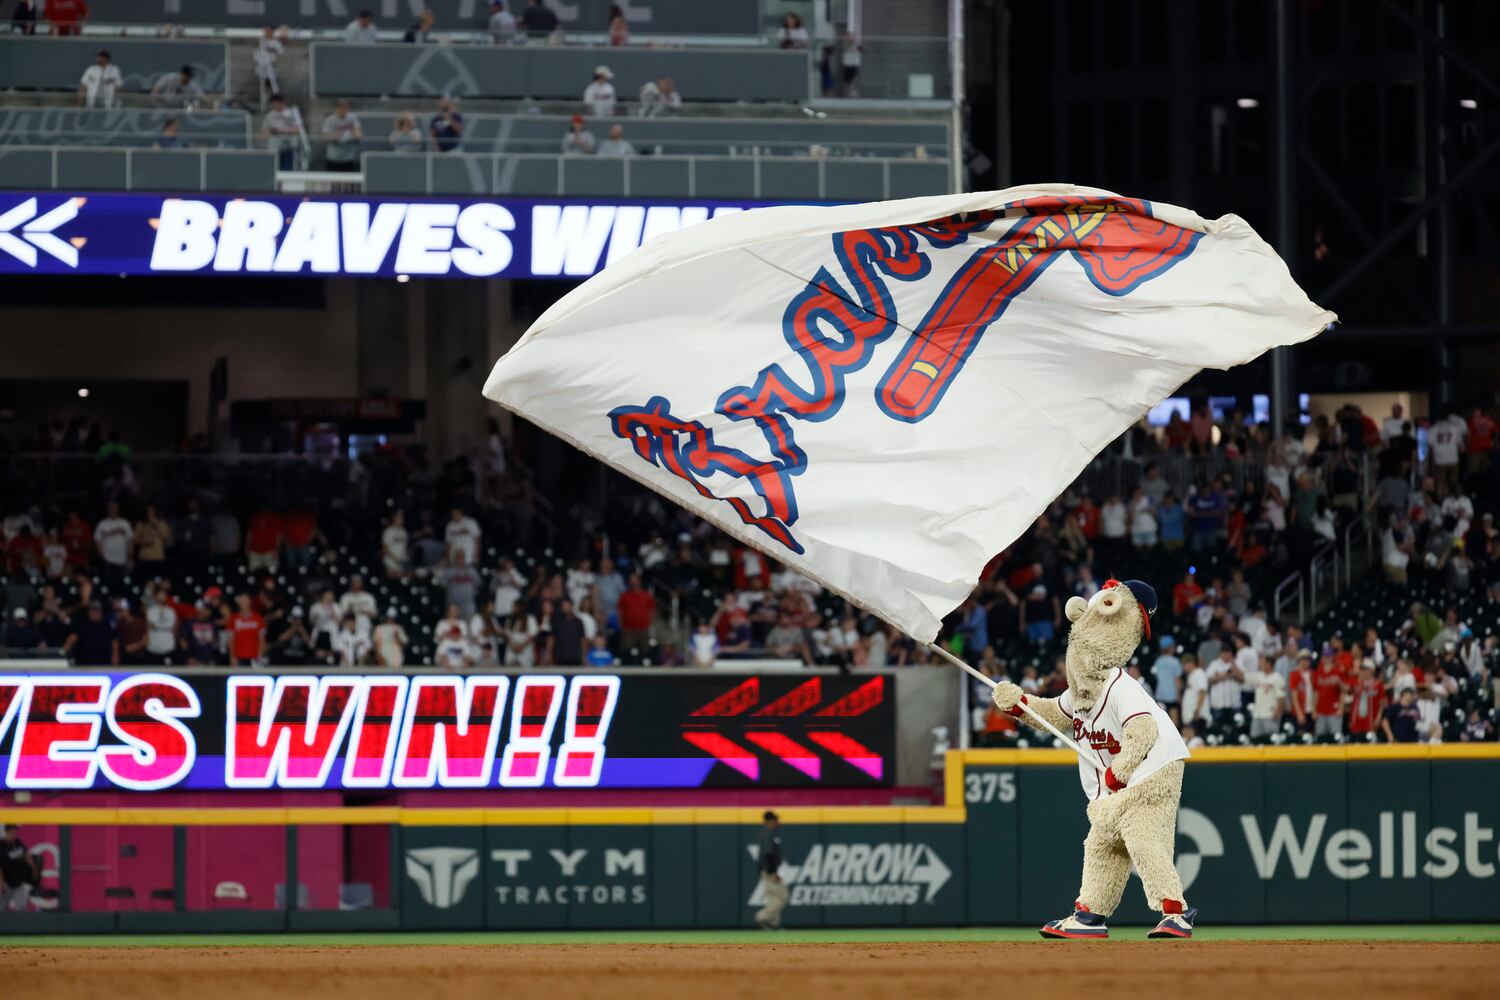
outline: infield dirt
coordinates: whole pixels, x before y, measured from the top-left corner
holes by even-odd
[[[754,1000],[811,997],[821,1000],[887,1000],[994,995],[998,991],[1057,996],[1109,995],[1110,1000],[1173,997],[1252,998],[1491,998],[1500,979],[1500,944],[1309,942],[1037,942],[1033,944],[993,943],[674,945],[543,945],[173,948],[0,948],[0,979],[7,1000],[168,1000],[279,1000],[304,996],[327,1000],[414,1000],[543,998],[553,1000]],[[1029,989],[1017,988],[1021,969],[1031,977]]]

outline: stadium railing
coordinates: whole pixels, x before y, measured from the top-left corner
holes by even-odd
[[[317,42],[311,46],[311,89],[314,96],[453,96],[494,98],[579,99],[598,64],[606,61],[615,75],[615,87],[623,97],[632,98],[646,82],[670,75],[687,101],[805,101],[811,94],[806,51],[767,49],[686,50],[618,48],[610,49],[457,45],[431,46],[369,46]]]
[[[893,158],[946,157],[948,146],[948,120],[927,118],[832,117],[704,116],[645,118],[623,113],[611,117],[587,118],[586,128],[601,142],[615,124],[621,126],[625,137],[641,155],[808,155],[814,149],[830,157],[869,156]],[[561,140],[569,131],[571,114],[493,114],[465,112],[461,153],[559,153]],[[391,152],[388,139],[402,110],[356,108],[364,132],[363,148],[368,152]],[[430,105],[409,113],[425,136],[433,111]]]
[[[159,140],[168,121],[177,121],[180,141],[186,147],[229,148],[243,149],[252,146],[252,119],[248,112],[240,110],[197,110],[128,108],[98,109],[26,106],[0,106],[0,145],[53,146],[150,147]]]
[[[76,190],[261,192],[276,190],[276,154],[262,150],[96,148],[86,147],[0,145],[0,188]]]
[[[366,153],[363,158],[365,189],[370,192],[416,194],[510,194],[548,196],[601,196],[862,201],[935,194],[947,190],[948,169],[946,160],[862,158],[662,156],[611,158],[533,154],[511,155]]]
[[[177,72],[184,64],[194,68],[196,81],[206,94],[226,96],[231,93],[229,46],[223,41],[161,39],[74,37],[45,37],[0,35],[0,89],[47,91],[78,91],[83,71],[95,62],[96,53],[102,48],[110,50],[113,64],[121,70],[124,92],[148,92],[164,74]]]
[[[206,4],[176,0],[90,0],[87,31],[116,31],[130,25],[157,31],[166,23],[175,29],[259,32],[264,25],[288,25],[298,30],[341,35],[355,13],[364,5],[375,11],[382,38],[398,40],[414,18],[413,4],[310,2],[306,0],[257,0],[253,3]],[[649,37],[760,36],[768,23],[764,0],[715,0],[710,5],[699,0],[654,0],[649,6],[649,19],[632,24],[633,41]],[[553,4],[564,38],[587,37],[607,41],[609,0],[575,0],[563,5]],[[430,5],[435,15],[434,32],[440,37],[487,37],[488,6],[481,3],[439,3]],[[524,0],[510,4],[513,13],[525,6]],[[193,19],[211,19],[211,26],[193,24]],[[39,30],[48,30],[44,21],[38,24]]]

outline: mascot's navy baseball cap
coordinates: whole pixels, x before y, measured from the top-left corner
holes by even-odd
[[[1156,613],[1158,605],[1157,595],[1153,587],[1143,581],[1135,580],[1125,580],[1122,584],[1132,592],[1141,608],[1146,638],[1151,638],[1151,629],[1150,618]]]

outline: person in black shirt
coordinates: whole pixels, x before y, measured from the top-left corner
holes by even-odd
[[[1398,697],[1398,702],[1386,709],[1381,723],[1387,742],[1413,743],[1417,742],[1417,729],[1421,714],[1415,703],[1415,691],[1409,687],[1403,689]]]
[[[779,873],[783,860],[781,841],[779,835],[779,817],[775,812],[767,810],[763,815],[763,828],[758,838],[758,853],[759,881],[765,904],[755,914],[757,925],[763,930],[771,930],[780,928],[782,912],[789,902],[790,892]]]
[[[41,632],[32,622],[26,609],[17,607],[12,611],[12,620],[0,634],[0,646],[12,651],[25,651],[37,649],[44,644]]]
[[[32,887],[40,880],[39,866],[19,837],[19,827],[13,825],[0,828],[0,912],[25,912]]]
[[[560,666],[579,666],[583,664],[585,630],[582,621],[574,614],[572,601],[565,598],[561,602],[559,611],[551,617],[551,663]]]
[[[533,38],[543,38],[557,30],[559,22],[556,14],[541,0],[529,0],[529,4],[518,19],[520,26]]]
[[[82,666],[95,666],[116,665],[120,664],[120,646],[114,622],[105,617],[101,605],[96,601],[89,604],[85,617],[75,620],[74,626],[63,647],[64,655],[70,655],[73,663]]]

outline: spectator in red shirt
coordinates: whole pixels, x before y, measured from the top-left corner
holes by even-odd
[[[88,20],[90,13],[86,0],[47,0],[45,7],[45,15],[53,30],[53,34],[60,36],[72,36],[80,34],[84,22]]]
[[[1189,424],[1183,420],[1180,414],[1174,410],[1171,415],[1165,430],[1165,448],[1171,452],[1186,452],[1192,437],[1192,433]]]
[[[1070,516],[1075,520],[1086,539],[1091,542],[1097,538],[1099,527],[1099,510],[1086,493],[1078,505],[1071,511]]]
[[[1344,675],[1331,651],[1323,656],[1313,677],[1315,725],[1314,733],[1318,736],[1339,736],[1343,733],[1344,715],[1344,695],[1347,687]]]
[[[1469,455],[1469,475],[1481,474],[1488,468],[1489,454],[1493,446],[1496,423],[1481,407],[1475,407],[1468,422],[1467,448]]]
[[[758,551],[747,547],[739,547],[733,555],[735,587],[739,591],[754,590],[764,591],[770,588],[770,561]]]
[[[74,510],[69,512],[60,532],[63,545],[67,551],[67,563],[70,568],[84,566],[89,563],[93,549],[93,527]]]
[[[1205,454],[1211,451],[1213,443],[1212,437],[1214,428],[1214,421],[1208,403],[1201,403],[1193,412],[1190,419],[1190,424],[1192,451],[1196,454]]]
[[[1331,655],[1337,666],[1339,672],[1347,684],[1352,682],[1356,674],[1354,657],[1352,652],[1346,648],[1341,633],[1336,633],[1330,638]]]
[[[1314,703],[1312,682],[1313,674],[1310,650],[1300,650],[1297,655],[1296,667],[1289,673],[1287,698],[1300,732],[1307,732],[1311,730]]]
[[[21,576],[31,574],[41,575],[43,560],[43,546],[42,539],[34,533],[29,525],[23,524],[6,547],[7,567],[11,576]]]
[[[314,541],[324,541],[320,532],[315,514],[309,508],[303,507],[288,512],[283,522],[283,527],[288,568],[294,569],[304,568],[311,565],[312,559],[311,546]]]
[[[1377,678],[1373,660],[1366,658],[1360,667],[1357,679],[1352,687],[1349,723],[1350,736],[1369,740],[1380,731],[1380,724],[1386,704],[1385,685]]]
[[[264,570],[274,574],[278,571],[280,546],[284,533],[283,520],[276,512],[267,508],[262,508],[252,515],[245,536],[245,550],[248,569],[252,572]]]
[[[265,648],[265,621],[251,606],[250,594],[242,593],[236,597],[237,610],[229,619],[231,665],[249,664],[263,659]]]
[[[1175,617],[1181,618],[1194,608],[1205,596],[1203,589],[1197,584],[1195,575],[1189,571],[1184,574],[1183,580],[1176,585],[1173,590],[1173,612]]]
[[[620,595],[617,612],[621,630],[621,646],[623,650],[635,649],[644,650],[647,645],[656,610],[656,602],[654,596],[642,586],[641,577],[637,574],[630,574],[627,589]]]

